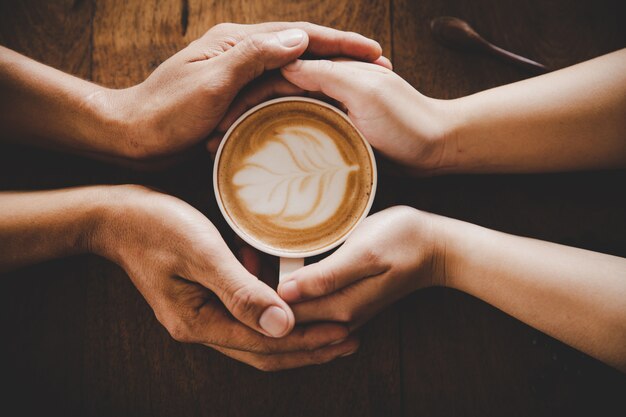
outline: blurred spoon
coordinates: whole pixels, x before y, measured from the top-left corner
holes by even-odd
[[[460,48],[461,49],[485,52],[498,57],[508,62],[535,73],[545,73],[551,71],[544,65],[501,48],[487,41],[480,35],[466,22],[456,17],[443,16],[432,19],[430,23],[431,30],[437,40],[448,46]]]

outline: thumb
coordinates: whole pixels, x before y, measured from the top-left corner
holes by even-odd
[[[289,333],[294,327],[295,319],[290,307],[278,295],[273,289],[250,273],[236,261],[229,263],[222,259],[222,263],[218,269],[214,270],[211,277],[203,276],[197,276],[195,280],[214,292],[233,316],[242,323],[255,330],[270,337],[282,337]]]
[[[320,92],[344,104],[350,111],[362,101],[364,90],[370,87],[371,80],[369,71],[362,68],[339,61],[323,60],[296,60],[280,70],[285,79],[303,90],[314,92]],[[369,64],[375,67],[377,65]]]
[[[228,73],[232,75],[235,82],[240,88],[259,76],[265,71],[278,68],[298,58],[307,48],[309,41],[308,34],[300,29],[290,29],[279,32],[259,33],[249,35],[219,57]]]
[[[317,263],[308,265],[296,271],[281,282],[278,288],[279,295],[286,301],[290,303],[318,297],[330,294],[364,278],[370,277],[384,272],[385,268],[372,251],[367,249],[361,250],[348,244],[343,246],[326,258]]]

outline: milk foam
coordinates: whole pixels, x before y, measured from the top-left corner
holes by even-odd
[[[359,169],[359,165],[350,165],[346,163],[333,140],[320,130],[311,126],[300,126],[281,128],[274,137],[267,140],[266,144],[247,158],[242,166],[234,175],[232,181],[237,188],[237,195],[249,211],[261,215],[266,215],[268,220],[279,226],[294,229],[303,229],[317,226],[329,219],[336,213],[345,196],[348,177],[351,172]]]

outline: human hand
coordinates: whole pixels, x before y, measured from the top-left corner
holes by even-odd
[[[243,87],[266,71],[278,68],[292,61],[306,52],[315,56],[332,56],[345,55],[372,62],[381,56],[381,49],[379,43],[355,33],[341,31],[304,22],[282,23],[275,22],[252,25],[243,25],[227,23],[216,25],[200,38],[161,64],[144,82],[125,90],[107,90],[101,99],[110,112],[122,114],[126,128],[122,136],[125,140],[120,142],[122,156],[137,159],[155,158],[180,152],[205,139],[223,117],[231,102]]]
[[[437,216],[407,207],[398,206],[384,210],[365,219],[337,251],[317,263],[305,266],[286,278],[278,287],[278,294],[290,304],[295,315],[296,322],[301,323],[321,321],[332,321],[344,323],[352,329],[357,328],[386,306],[417,289],[442,284],[442,259],[438,234],[435,230],[438,224]]]
[[[90,250],[117,263],[123,268],[154,311],[156,317],[177,341],[205,344],[229,356],[264,370],[274,370],[321,363],[355,351],[359,341],[349,336],[345,326],[330,323],[294,328],[294,316],[288,305],[268,286],[245,270],[230,251],[215,228],[205,216],[183,201],[142,187],[132,186],[112,187],[90,239]]]
[[[307,91],[319,92],[340,102],[346,107],[349,117],[373,147],[385,156],[416,174],[427,175],[439,169],[445,149],[444,145],[452,109],[448,101],[429,98],[421,94],[408,83],[384,65],[376,65],[362,62],[339,60],[298,60],[282,68],[282,76],[294,85]]]

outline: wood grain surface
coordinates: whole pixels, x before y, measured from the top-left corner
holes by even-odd
[[[130,416],[516,416],[626,415],[626,376],[529,327],[477,299],[452,290],[434,289],[418,292],[386,310],[362,329],[362,346],[357,354],[325,365],[277,373],[263,373],[202,346],[180,344],[172,340],[121,269],[105,260],[87,255],[33,266],[1,276],[0,300],[2,337],[3,415]],[[110,87],[123,88],[142,81],[160,63],[215,24],[226,21],[249,23],[273,20],[304,20],[363,33],[379,40],[398,73],[425,94],[440,98],[458,97],[530,76],[493,58],[446,49],[434,41],[429,31],[428,20],[439,15],[452,15],[468,20],[484,37],[498,45],[554,67],[559,68],[626,46],[623,6],[617,1],[380,0],[256,1],[144,0],[0,1],[0,43],[56,68]],[[381,174],[374,211],[400,203],[501,230],[626,257],[626,171],[539,175],[457,176],[403,181]],[[81,184],[136,183],[156,186],[187,201],[212,218],[229,241],[232,237],[211,196],[211,162],[205,155],[165,172],[147,174],[71,156],[0,144],[0,189],[44,189]]]

